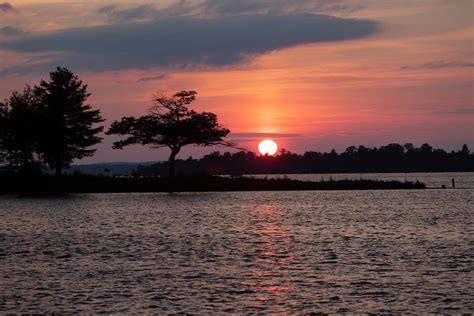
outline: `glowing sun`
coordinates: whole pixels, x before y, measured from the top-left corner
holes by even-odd
[[[260,142],[258,146],[258,151],[259,149],[260,154],[265,155],[274,155],[277,151],[278,147],[276,143],[272,140],[268,140],[268,139]]]

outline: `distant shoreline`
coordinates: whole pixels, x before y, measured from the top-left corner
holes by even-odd
[[[426,185],[418,181],[414,182],[410,181],[403,182],[399,181],[371,180],[367,179],[349,180],[305,181],[283,178],[224,177],[214,176],[179,176],[174,178],[158,177],[125,177],[75,176],[65,176],[61,178],[56,178],[52,176],[43,176],[24,178],[17,176],[0,177],[0,194],[41,194],[64,193],[107,193],[158,192],[214,192],[237,191],[288,191],[311,190],[385,190],[408,189],[425,189]]]
[[[63,170],[65,175],[73,175],[76,173],[80,175],[97,176],[131,176],[138,166],[145,166],[141,163],[92,163],[94,164],[73,165],[68,169]],[[262,176],[269,175],[267,176],[302,175],[308,174],[315,175],[337,175],[341,174],[356,175],[363,174],[361,175],[384,174],[404,174],[408,175],[413,174],[427,174],[431,173],[435,174],[446,173],[474,173],[474,170],[467,171],[455,169],[451,170],[411,171],[341,171],[301,172],[268,172],[244,173],[241,175],[250,177],[255,176]],[[115,173],[114,170],[118,166],[126,166],[125,173],[122,169]],[[230,174],[224,173],[215,173],[214,176],[230,176]],[[104,168],[110,168],[111,172],[104,172]],[[157,174],[158,175],[143,175],[146,176],[161,176]],[[147,165],[156,164],[148,162],[147,161]]]

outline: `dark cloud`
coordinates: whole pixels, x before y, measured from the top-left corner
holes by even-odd
[[[421,69],[422,70],[432,70],[448,68],[467,68],[474,67],[474,63],[472,62],[458,61],[448,61],[438,60],[436,61],[432,61],[432,62],[416,66],[411,66],[405,65],[400,67],[400,69],[405,70]]]
[[[17,28],[10,26],[6,26],[4,27],[0,27],[0,36],[13,37],[21,36],[26,34],[25,32]]]
[[[155,76],[145,77],[138,79],[137,82],[157,81],[166,79],[169,76],[166,74],[162,74]]]
[[[7,2],[2,2],[4,3],[0,3],[0,12],[10,12],[15,11],[14,7],[9,3]]]
[[[245,62],[257,55],[302,44],[357,39],[368,35],[376,31],[376,23],[366,20],[337,18],[325,15],[301,14],[278,15],[274,14],[261,14],[211,18],[177,17],[155,20],[148,22],[123,24],[63,30],[56,33],[28,37],[4,43],[2,48],[24,53],[51,52],[55,59],[51,62],[41,65],[36,64],[36,71],[43,67],[49,68],[59,65],[67,65],[75,69],[98,71],[137,68],[147,69],[154,66],[170,68],[189,68],[197,65],[212,66],[227,66]],[[35,70],[30,64],[20,67],[4,70],[2,74]]]

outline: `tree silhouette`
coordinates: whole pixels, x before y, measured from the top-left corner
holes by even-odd
[[[175,170],[175,160],[182,147],[187,145],[206,146],[221,145],[232,146],[233,144],[224,140],[230,130],[219,125],[215,114],[208,112],[197,113],[187,107],[194,101],[197,93],[194,91],[179,91],[173,97],[160,96],[154,99],[155,106],[150,110],[149,114],[138,118],[130,117],[125,117],[118,121],[113,122],[109,130],[106,134],[125,136],[125,139],[113,143],[113,149],[120,149],[128,145],[135,144],[150,145],[155,148],[168,147],[171,151],[169,158],[169,162],[168,175],[173,178]]]
[[[283,149],[275,156],[261,156],[251,152],[240,151],[232,154],[228,152],[226,153],[213,152],[199,159],[189,158],[185,160],[176,160],[176,170],[183,174],[228,174],[232,175],[247,174],[282,174],[305,173],[342,173],[405,172],[474,172],[474,152],[471,153],[467,145],[463,145],[461,150],[448,153],[442,149],[433,149],[429,153],[422,152],[421,148],[433,148],[429,145],[425,144],[419,148],[410,143],[403,146],[396,144],[389,144],[384,146],[370,148],[363,146],[350,146],[343,153],[338,153],[334,150],[324,153],[312,151],[299,155]],[[155,164],[137,167],[136,174],[142,176],[166,175],[168,166],[167,162],[160,162]]]
[[[95,149],[89,148],[103,139],[96,135],[103,130],[103,126],[93,127],[93,125],[104,121],[100,115],[100,110],[92,110],[91,106],[85,103],[90,94],[87,90],[87,86],[72,72],[66,68],[59,67],[51,73],[48,82],[42,80],[39,86],[35,86],[34,93],[37,99],[40,115],[40,136],[39,149],[45,162],[54,169],[57,176],[61,175],[62,168],[68,167],[73,160],[94,155]]]
[[[5,159],[7,152],[5,148],[5,142],[4,138],[5,138],[7,132],[6,125],[7,120],[6,119],[8,111],[6,106],[2,103],[0,103],[0,166],[4,164],[5,163]]]
[[[14,91],[11,96],[0,103],[0,158],[8,163],[12,166],[17,167],[23,170],[28,170],[32,168],[38,168],[40,164],[38,160],[38,153],[37,151],[39,139],[38,134],[38,112],[36,99],[32,89],[27,85],[22,92]]]

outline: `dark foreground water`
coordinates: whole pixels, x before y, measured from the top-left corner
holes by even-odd
[[[99,194],[77,195],[60,198],[34,198],[0,197],[0,312],[30,313],[34,312],[181,313],[244,312],[422,312],[453,313],[474,311],[474,189],[398,191],[248,192],[177,194]]]

